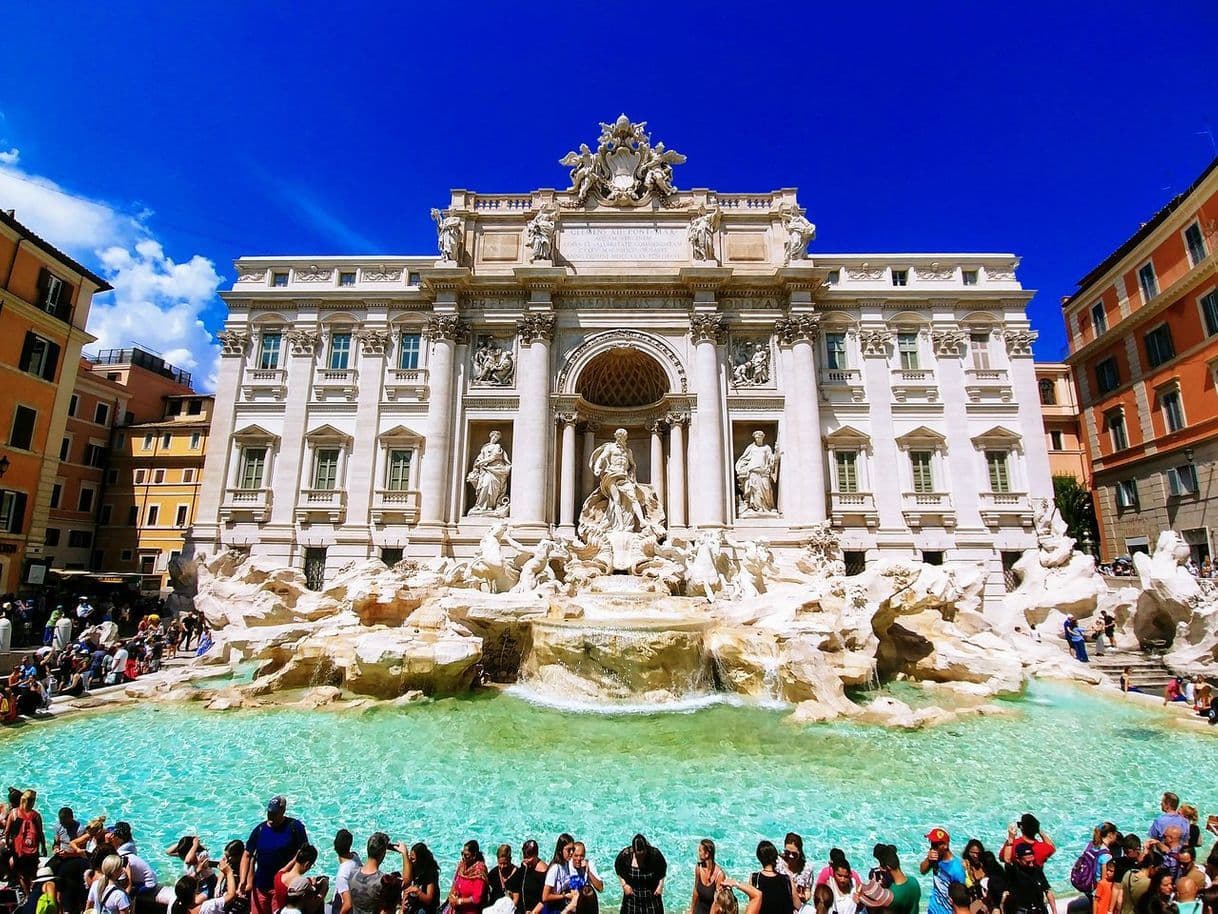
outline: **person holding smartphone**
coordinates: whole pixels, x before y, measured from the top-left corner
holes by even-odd
[[[950,834],[942,828],[937,827],[930,830],[926,836],[929,843],[929,849],[925,858],[919,863],[919,871],[923,874],[932,873],[932,886],[926,914],[952,914],[953,908],[949,895],[950,886],[954,883],[965,884],[965,875],[961,863],[950,851]]]

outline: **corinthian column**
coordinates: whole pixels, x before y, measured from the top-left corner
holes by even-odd
[[[698,527],[722,526],[726,523],[725,502],[725,478],[723,405],[721,401],[719,345],[725,334],[724,321],[718,314],[694,314],[691,319],[691,336],[695,346],[694,387],[697,398],[697,407],[693,456],[696,470],[690,492],[690,522]]]
[[[663,462],[664,458],[663,443],[663,421],[657,419],[648,424],[648,429],[651,433],[650,446],[650,483],[654,490],[661,506],[665,504],[664,485],[664,471]]]
[[[575,413],[557,413],[556,418],[562,429],[561,452],[559,534],[567,536],[574,536],[575,528],[575,486],[576,464],[576,444],[575,425],[577,417]]]
[[[688,415],[672,413],[665,417],[670,426],[670,470],[667,489],[668,499],[668,530],[686,527],[686,471],[685,426],[689,419]]]
[[[549,403],[550,345],[553,338],[555,317],[551,312],[531,313],[517,322],[521,353],[518,378],[520,405],[516,421],[513,442],[513,472],[510,516],[514,527],[537,536],[545,534],[549,527],[546,515],[546,483],[548,476],[548,445],[552,416]]]
[[[786,487],[786,510],[791,526],[808,526],[825,520],[827,516],[823,450],[819,409],[819,396],[814,353],[818,321],[814,315],[803,314],[776,321],[775,329],[781,345],[791,349],[792,378],[789,386],[785,385],[785,414],[789,449],[784,456],[780,486]]]
[[[420,523],[440,527],[449,520],[449,473],[452,454],[455,349],[458,338],[466,332],[463,322],[454,314],[433,316],[424,327],[431,348],[428,379],[429,390],[426,446],[420,472]]]

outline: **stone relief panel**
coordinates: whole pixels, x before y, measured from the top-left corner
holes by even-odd
[[[888,349],[894,338],[893,331],[881,328],[865,328],[859,331],[859,338],[861,350],[864,357],[875,357],[886,358],[888,354]]]
[[[245,356],[250,343],[250,334],[242,330],[229,330],[216,333],[216,339],[222,344],[222,356]]]
[[[957,327],[949,329],[936,329],[931,332],[931,338],[934,349],[936,355],[942,357],[951,357],[958,356],[967,339],[966,333]]]
[[[846,274],[849,280],[856,281],[878,281],[883,279],[887,268],[883,266],[873,266],[865,263],[855,267],[846,267]]]
[[[381,266],[375,267],[366,267],[362,269],[361,274],[362,279],[367,282],[392,282],[401,280],[403,270],[400,268],[393,268]]]
[[[479,334],[471,358],[471,377],[473,386],[490,387],[510,387],[515,381],[516,360],[511,339],[499,339],[491,334]]]
[[[1032,330],[1014,329],[1009,329],[1004,332],[1004,338],[1009,357],[1032,357],[1032,345],[1038,338],[1038,333]]]
[[[265,282],[268,270],[266,268],[258,267],[239,267],[237,269],[237,282]]]
[[[771,342],[769,337],[738,337],[733,335],[730,348],[730,366],[732,387],[736,389],[741,389],[773,386]]]
[[[296,269],[294,273],[295,281],[308,283],[329,281],[332,277],[334,272],[333,268],[324,268],[313,265],[308,267]]]

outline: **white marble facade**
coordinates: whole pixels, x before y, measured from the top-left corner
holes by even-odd
[[[469,555],[492,523],[507,522],[519,542],[577,533],[580,506],[595,484],[588,458],[625,427],[639,481],[655,489],[672,538],[699,528],[728,527],[736,538],[766,537],[775,549],[795,548],[808,526],[831,518],[856,562],[887,554],[990,563],[992,588],[1002,589],[1002,560],[1036,544],[1030,499],[1052,495],[1025,304],[1013,254],[830,254],[805,250],[815,231],[791,190],[749,195],[675,189],[672,166],[685,160],[622,119],[604,127],[597,152],[571,153],[572,189],[498,196],[456,190],[437,218],[440,256],[242,257],[231,291],[209,452],[193,546],[206,553],[230,544],[323,574],[353,559]],[[774,453],[769,512],[763,486],[746,498],[741,460],[758,430]],[[499,476],[473,473],[480,454]],[[504,455],[484,450],[493,434]]]

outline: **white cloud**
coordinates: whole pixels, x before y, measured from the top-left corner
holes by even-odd
[[[19,153],[15,148],[11,153],[0,153],[0,208],[15,210],[16,218],[41,236],[97,270],[115,287],[113,292],[94,297],[87,329],[99,339],[89,349],[124,348],[136,344],[154,350],[171,363],[193,373],[196,389],[214,390],[219,348],[201,320],[205,309],[217,303],[216,293],[222,281],[212,261],[198,254],[181,263],[168,256],[147,226],[148,210],[130,216],[109,204],[73,194],[51,180],[14,167]]]
[[[0,164],[13,166],[18,163],[20,156],[20,150],[14,147],[6,152],[0,150]]]

